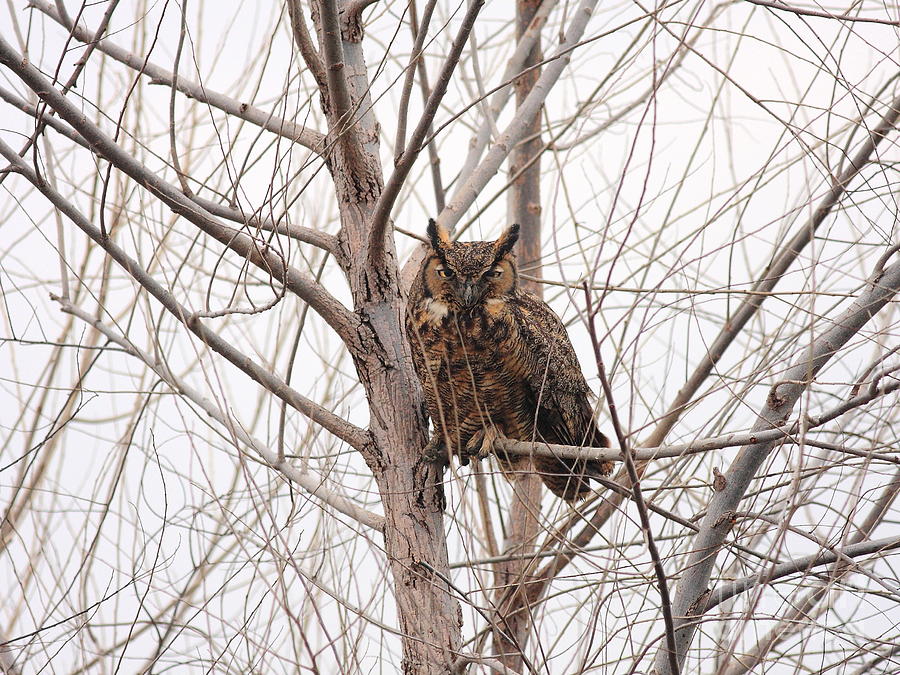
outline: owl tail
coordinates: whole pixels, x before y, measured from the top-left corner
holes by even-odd
[[[588,479],[596,479],[600,476],[605,476],[611,473],[613,466],[612,462],[603,462],[592,460],[576,460],[560,458],[541,458],[534,463],[536,469],[546,487],[558,497],[568,502],[576,501],[585,497],[593,491]]]
[[[585,497],[593,491],[588,480],[611,474],[614,466],[611,461],[587,460],[578,460],[559,458],[542,458],[536,462],[535,467],[547,488],[557,496],[568,502],[576,501]],[[608,438],[595,428],[589,441],[590,447],[611,447]]]

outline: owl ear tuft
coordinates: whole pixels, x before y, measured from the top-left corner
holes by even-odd
[[[512,224],[507,228],[495,242],[496,258],[498,260],[510,252],[519,238],[519,232],[520,228],[519,224]]]
[[[450,244],[450,239],[449,234],[445,228],[441,226],[432,218],[430,217],[426,231],[432,247],[436,250],[441,250]]]

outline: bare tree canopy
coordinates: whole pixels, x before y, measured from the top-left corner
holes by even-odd
[[[888,4],[821,5],[762,0],[613,4],[590,1],[286,0],[268,3],[10,0],[0,12],[0,425],[0,672],[574,673],[900,673],[900,451],[900,237],[897,192],[900,7]],[[492,240],[517,222],[519,283],[545,300],[565,322],[611,449],[499,438],[494,449],[521,456],[512,472],[492,458],[447,467],[423,455],[431,428],[404,326],[406,292],[420,265],[428,218],[463,240]],[[545,491],[534,472],[544,457],[616,462],[616,470],[571,505]]]

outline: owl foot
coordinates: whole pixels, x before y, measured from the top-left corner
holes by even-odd
[[[434,463],[442,463],[447,464],[448,458],[446,446],[442,439],[438,435],[434,435],[429,441],[423,449],[422,454],[423,461]]]
[[[477,431],[469,440],[465,447],[465,451],[464,456],[467,458],[472,457],[478,460],[481,460],[494,453],[494,445],[497,439],[501,438],[501,434],[497,431],[495,427],[491,426]]]

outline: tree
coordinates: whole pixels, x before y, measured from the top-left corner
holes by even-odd
[[[900,617],[893,553],[900,545],[896,531],[898,319],[892,300],[900,285],[893,176],[897,65],[880,46],[897,39],[893,10],[856,7],[848,14],[770,2],[614,6],[529,0],[506,4],[321,0],[245,5],[11,2],[0,37],[6,128],[2,133],[4,346],[2,563],[6,580],[1,661],[8,672],[184,669],[247,672],[756,672],[894,672]],[[429,427],[402,326],[404,293],[421,257],[420,238],[429,215],[465,238],[488,238],[510,220],[522,221],[524,278],[568,321],[614,449],[556,447],[504,440],[507,451],[616,459],[623,468],[574,508],[545,495],[527,471],[505,482],[492,464],[445,470],[420,458]]]

